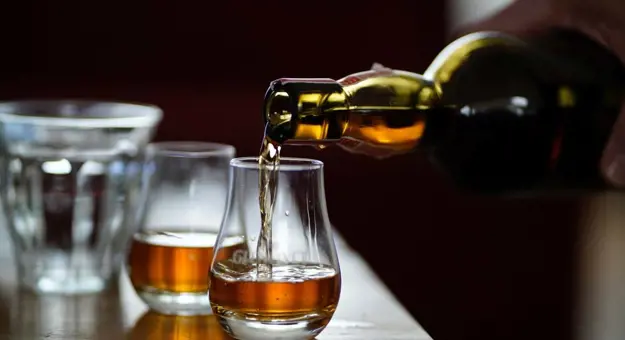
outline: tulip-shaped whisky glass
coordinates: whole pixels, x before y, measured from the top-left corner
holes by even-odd
[[[209,295],[212,309],[226,332],[238,339],[312,339],[324,329],[332,317],[339,301],[341,286],[340,268],[333,235],[326,208],[322,161],[297,158],[282,158],[276,174],[275,200],[270,233],[261,235],[261,213],[259,201],[259,183],[260,167],[257,157],[234,158],[230,163],[230,180],[228,204],[216,243],[213,260],[211,265]],[[229,250],[229,239],[243,237],[245,246],[233,252]],[[269,242],[259,246],[263,238]]]
[[[229,162],[235,157],[236,151],[234,146],[216,143],[187,141],[163,141],[151,143],[146,150],[140,209],[136,212],[137,220],[127,254],[126,268],[128,277],[138,296],[153,310],[163,314],[188,315],[203,315],[212,313],[207,295],[208,287],[208,273],[213,256],[214,247],[225,211],[228,195]]]

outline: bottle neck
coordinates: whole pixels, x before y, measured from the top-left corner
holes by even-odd
[[[439,96],[433,83],[418,74],[399,70],[394,70],[378,65],[373,69],[349,75],[337,81],[330,79],[301,79],[285,78],[276,80],[271,83],[265,97],[264,117],[266,125],[266,135],[278,143],[299,144],[329,144],[344,138],[349,138],[375,145],[391,148],[409,149],[417,144],[424,130],[425,119],[430,111],[435,111]]]

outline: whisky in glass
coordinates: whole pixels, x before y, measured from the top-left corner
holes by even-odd
[[[341,286],[340,268],[331,227],[326,209],[322,161],[297,158],[281,158],[279,164],[262,162],[256,156],[233,159],[230,166],[231,178],[228,206],[216,245],[210,273],[210,300],[213,311],[225,331],[237,339],[271,339],[278,338],[301,339],[312,339],[324,329],[333,316],[339,301]],[[230,252],[229,241],[233,237],[243,237],[245,247]]]

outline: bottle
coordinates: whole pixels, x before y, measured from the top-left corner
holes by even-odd
[[[611,189],[599,169],[600,159],[625,96],[625,68],[619,59],[604,47],[579,32],[566,29],[555,29],[535,36],[521,38],[497,32],[476,32],[457,39],[442,50],[423,74],[391,69],[376,64],[371,70],[351,74],[339,80],[283,78],[272,81],[265,95],[264,106],[265,135],[276,143],[285,144],[326,145],[350,139],[401,152],[416,150],[427,154],[429,159],[450,178],[457,188],[476,193],[507,195],[584,192]]]

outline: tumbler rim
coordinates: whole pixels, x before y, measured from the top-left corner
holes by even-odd
[[[150,143],[147,147],[149,154],[167,157],[192,158],[200,158],[226,156],[230,157],[234,157],[237,149],[232,145],[223,143],[200,141],[159,141]]]
[[[97,128],[112,128],[127,127],[131,128],[148,127],[153,127],[161,121],[163,116],[163,109],[153,104],[124,101],[89,99],[20,99],[18,100],[0,101],[0,121],[4,123],[17,124],[39,125],[59,127],[92,129]]]
[[[310,158],[290,157],[281,157],[278,172],[287,171],[310,171],[322,169],[324,165],[322,161]],[[233,168],[246,169],[259,170],[259,157],[238,157],[230,160],[230,166]]]

